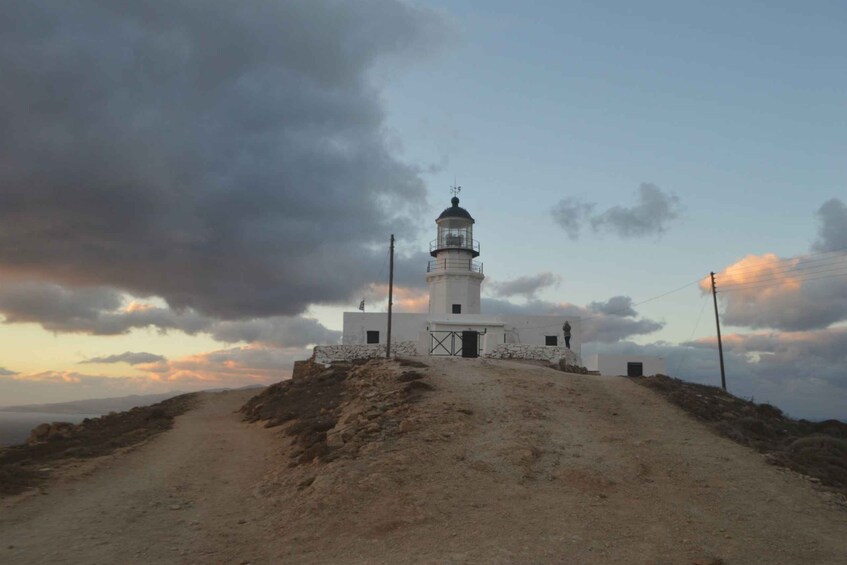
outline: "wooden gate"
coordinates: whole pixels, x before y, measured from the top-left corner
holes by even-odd
[[[480,332],[467,330],[463,331],[430,331],[430,347],[429,354],[435,356],[449,356],[478,357],[481,349],[481,341],[479,338]]]

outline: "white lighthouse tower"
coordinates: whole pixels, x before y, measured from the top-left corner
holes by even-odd
[[[426,279],[428,284],[430,297],[429,314],[480,314],[480,288],[484,277],[482,263],[473,260],[480,255],[480,245],[473,237],[473,226],[475,222],[467,210],[459,206],[459,187],[453,187],[452,206],[444,210],[436,220],[437,228],[437,238],[430,243],[430,254],[434,259],[428,262]]]

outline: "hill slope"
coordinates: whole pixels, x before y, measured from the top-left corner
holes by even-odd
[[[55,485],[48,496],[7,502],[0,512],[0,549],[14,562],[37,562],[51,556],[60,562],[155,561],[166,562],[408,562],[504,563],[527,562],[626,563],[843,563],[847,512],[834,498],[797,474],[766,464],[763,456],[720,437],[649,390],[624,379],[579,376],[507,361],[432,359],[425,368],[412,369],[383,361],[353,367],[348,371],[278,387],[247,404],[248,417],[263,414],[274,427],[239,422],[233,411],[248,395],[232,393],[203,396],[200,407],[177,419],[174,429],[86,478]],[[327,402],[277,416],[296,405],[297,395],[313,395],[320,388]]]

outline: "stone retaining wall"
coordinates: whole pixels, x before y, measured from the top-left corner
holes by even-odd
[[[328,364],[339,361],[347,361],[385,357],[386,346],[382,344],[358,344],[356,345],[332,345],[315,347],[313,357],[316,363]],[[413,341],[404,341],[391,344],[391,350],[392,356],[408,357],[417,355],[417,343]]]
[[[499,359],[522,359],[541,360],[548,361],[552,363],[558,363],[564,359],[568,365],[579,365],[579,358],[572,350],[564,347],[517,344],[498,344],[490,351],[484,354],[484,357]]]

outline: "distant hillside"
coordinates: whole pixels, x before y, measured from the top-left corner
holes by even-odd
[[[55,414],[102,414],[113,412],[125,411],[135,407],[151,405],[185,393],[181,391],[173,391],[165,393],[146,395],[131,395],[127,396],[97,399],[89,399],[58,403],[52,403],[2,407],[0,411],[9,412],[35,412]]]

